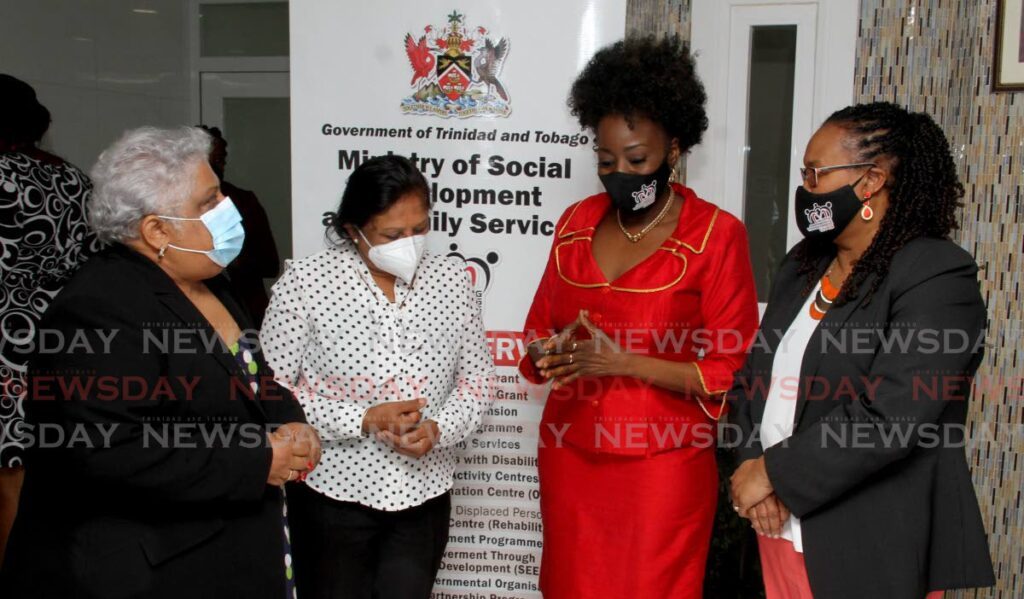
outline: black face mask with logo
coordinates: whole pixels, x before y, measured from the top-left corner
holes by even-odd
[[[647,211],[668,186],[671,169],[666,159],[653,173],[643,175],[619,172],[618,171],[604,175],[598,175],[600,179],[610,196],[613,206],[620,211],[628,213],[642,213]]]
[[[813,193],[801,186],[795,190],[795,214],[797,226],[804,237],[817,241],[834,241],[856,216],[864,201],[859,198],[854,188],[856,182],[826,193]]]

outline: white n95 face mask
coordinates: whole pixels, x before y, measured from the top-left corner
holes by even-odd
[[[368,256],[372,263],[378,268],[401,279],[407,283],[411,282],[426,249],[426,235],[415,235],[401,238],[388,243],[375,246],[370,243],[360,229],[357,229],[360,235],[369,247]]]

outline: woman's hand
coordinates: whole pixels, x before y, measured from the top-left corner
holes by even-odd
[[[738,512],[741,517],[749,519],[756,533],[760,535],[775,538],[780,538],[784,526],[790,515],[789,511],[782,503],[778,496],[773,493],[759,503],[744,512]]]
[[[316,429],[306,423],[296,422],[291,423],[287,423],[277,428],[274,434],[285,438],[289,438],[296,441],[308,441],[310,445],[309,462],[306,472],[311,471],[319,464],[322,456],[322,447],[321,440]]]
[[[390,445],[399,453],[415,459],[419,459],[431,451],[439,439],[440,431],[436,422],[432,420],[426,420],[416,428],[400,436],[389,431],[381,431],[376,434],[378,440]]]
[[[734,508],[742,515],[775,492],[768,477],[763,456],[743,461],[731,477],[731,492]]]
[[[603,331],[589,320],[587,311],[581,310],[577,320],[559,334],[546,342],[544,349],[550,353],[535,363],[543,377],[555,380],[553,387],[555,389],[568,384],[581,376],[594,377],[625,375],[629,373],[633,356],[625,351]],[[576,338],[576,330],[581,326],[589,333],[590,339],[580,340]]]
[[[391,433],[397,436],[403,435],[419,423],[422,415],[421,410],[426,406],[426,400],[422,399],[381,403],[366,410],[362,424],[362,433],[369,434],[384,431]]]
[[[273,433],[268,434],[268,439],[273,451],[272,463],[268,474],[267,485],[282,486],[286,483],[302,478],[313,466],[313,444],[310,438],[294,438],[288,428],[282,432],[280,428]]]

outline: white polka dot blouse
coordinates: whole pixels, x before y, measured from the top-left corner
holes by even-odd
[[[260,337],[263,351],[279,382],[292,390],[324,442],[321,464],[305,480],[313,489],[336,500],[354,502],[379,510],[396,511],[416,506],[451,489],[456,462],[456,446],[478,427],[494,393],[494,365],[486,344],[480,310],[461,260],[426,253],[410,286],[397,279],[393,304],[378,287],[354,246],[347,242],[305,258],[287,262],[285,272],[275,285]],[[441,435],[435,447],[419,460],[402,455],[393,448],[361,433],[365,410],[379,403],[424,398],[423,418],[436,421]]]

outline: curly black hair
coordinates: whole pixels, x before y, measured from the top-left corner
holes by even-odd
[[[855,264],[836,301],[840,304],[856,298],[860,288],[872,273],[876,276],[864,299],[868,302],[884,279],[894,255],[911,240],[920,237],[948,238],[953,230],[958,228],[956,213],[964,194],[964,188],[959,179],[947,139],[941,129],[927,113],[912,113],[892,103],[876,102],[847,107],[832,114],[824,123],[840,126],[848,132],[843,143],[855,152],[855,162],[874,162],[881,157],[890,161],[891,173],[886,185],[889,189],[889,206],[869,247]],[[817,265],[823,257],[836,254],[833,243],[812,243],[804,242],[797,254],[800,263],[799,272],[807,277],[807,293],[812,289],[817,275]]]
[[[629,119],[636,116],[645,117],[661,125],[671,138],[677,139],[680,148],[684,153],[699,143],[708,123],[705,109],[706,95],[702,84],[696,75],[694,62],[687,45],[674,36],[659,38],[648,36],[619,41],[598,51],[573,83],[567,100],[571,112],[583,127],[595,130],[600,120],[609,114],[620,114]]]

